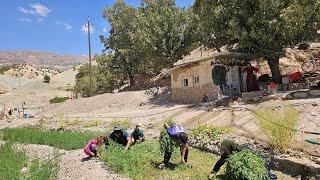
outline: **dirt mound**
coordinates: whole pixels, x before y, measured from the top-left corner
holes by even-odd
[[[46,114],[48,115],[53,114],[57,115],[66,114],[74,114],[78,115],[91,113],[98,114],[103,114],[107,113],[116,112],[131,111],[137,109],[142,105],[147,104],[151,95],[146,95],[144,91],[129,91],[127,92],[111,93],[107,93],[88,98],[83,98],[71,100],[64,103],[60,105],[51,105],[48,107],[46,107],[47,111]]]

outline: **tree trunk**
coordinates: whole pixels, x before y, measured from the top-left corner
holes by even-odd
[[[131,72],[130,74],[129,72],[129,80],[130,86],[134,86],[135,84],[134,77]]]
[[[279,66],[279,58],[277,57],[268,57],[267,59],[269,67],[271,70],[273,80],[278,84],[282,84],[282,79]]]

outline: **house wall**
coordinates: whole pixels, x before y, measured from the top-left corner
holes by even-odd
[[[212,73],[211,60],[206,61],[198,62],[198,64],[189,67],[185,67],[179,68],[175,70],[171,73],[171,99],[173,102],[190,103],[194,103],[201,102],[205,94],[209,97],[209,100],[217,99],[218,96],[217,91],[217,87],[213,84],[212,77]],[[199,84],[194,84],[193,78],[199,75]],[[186,88],[183,84],[183,79],[188,79],[188,85]]]

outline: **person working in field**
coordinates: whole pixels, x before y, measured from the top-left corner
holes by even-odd
[[[179,125],[175,125],[171,127],[166,123],[165,122],[164,126],[169,136],[180,146],[181,156],[181,162],[183,163],[187,163],[188,157],[189,146],[188,145],[188,137],[187,130],[181,126]],[[160,166],[166,166],[168,165],[171,158],[172,152],[165,151],[164,154],[164,160],[162,165]]]
[[[107,135],[104,139],[106,147],[109,145],[109,139],[110,139],[115,142],[121,145],[125,146],[126,151],[128,148],[129,150],[129,148],[131,144],[131,138],[125,130],[121,128],[116,126],[117,127],[114,127],[113,131],[109,136],[108,138]]]
[[[93,139],[88,142],[84,149],[85,154],[89,156],[89,157],[93,157],[97,156],[97,148],[102,145],[104,141],[104,137],[103,136],[99,136],[98,138]]]
[[[220,149],[220,158],[216,163],[213,168],[210,175],[209,174],[209,179],[215,179],[216,175],[220,169],[231,155],[237,153],[246,148],[245,146],[241,147],[235,144],[235,142],[230,140],[224,140],[221,142]],[[266,165],[265,165],[267,169],[269,178],[272,180],[276,180],[277,178],[278,177],[270,172],[270,168]]]
[[[141,124],[137,124],[135,128],[131,134],[131,142],[134,143],[144,142],[145,138],[144,136],[144,132],[141,128]]]

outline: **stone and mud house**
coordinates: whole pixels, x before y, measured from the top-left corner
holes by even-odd
[[[217,65],[221,65],[226,66],[227,71],[225,77],[226,75],[226,86],[229,87],[225,90],[224,94],[233,95],[238,95],[245,91],[245,74],[242,73],[242,67],[249,61],[253,59],[250,55],[238,53],[234,53],[226,51],[218,52],[211,49],[201,47],[196,49],[182,59],[175,63],[173,68],[169,69],[168,71],[171,75],[171,99],[173,102],[184,103],[196,103],[200,102],[206,97],[209,101],[214,100],[218,98],[218,85],[214,84],[212,75],[213,71],[213,67]]]

